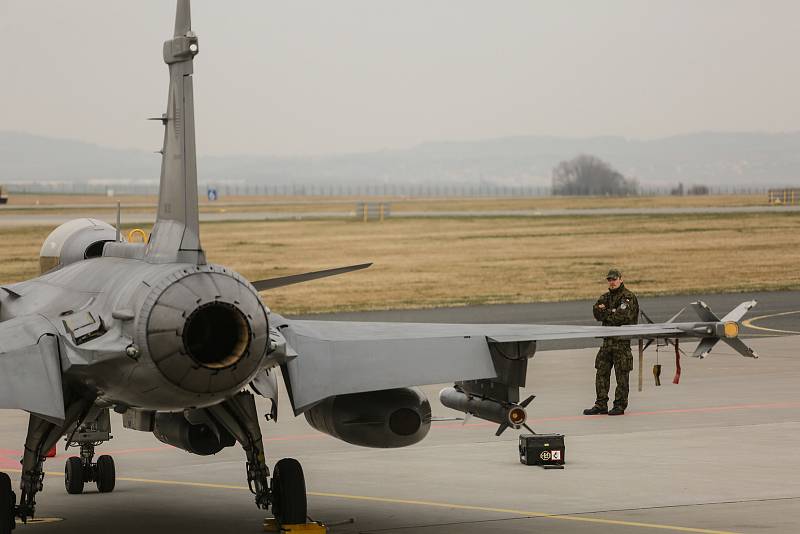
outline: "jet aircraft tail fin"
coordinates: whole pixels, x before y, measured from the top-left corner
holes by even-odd
[[[163,58],[169,69],[170,79],[167,109],[161,120],[165,126],[157,217],[145,254],[145,260],[154,263],[166,263],[181,262],[205,264],[205,256],[200,244],[193,93],[193,58],[199,52],[197,36],[191,31],[190,0],[177,0],[177,6],[174,37],[164,43]]]

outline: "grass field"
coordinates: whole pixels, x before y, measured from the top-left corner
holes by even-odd
[[[200,212],[258,212],[297,213],[317,212],[348,213],[354,211],[357,201],[386,202],[391,204],[391,211],[395,213],[429,211],[433,212],[450,211],[534,210],[613,208],[763,206],[768,205],[766,195],[673,196],[603,198],[591,197],[461,198],[423,198],[375,197],[266,197],[240,196],[225,197],[219,202],[213,203],[204,198],[200,199]],[[113,212],[119,199],[124,209],[140,212],[155,211],[156,198],[152,196],[132,196],[110,197],[95,195],[12,195],[7,206],[0,207],[0,214],[5,211],[18,213],[22,212],[53,213],[78,212],[82,209],[81,205],[108,206],[93,209],[93,212]]]
[[[596,216],[592,217],[396,219],[378,223],[339,221],[205,223],[202,227],[202,237],[209,261],[228,265],[252,280],[370,261],[376,264],[367,270],[262,293],[268,306],[282,313],[367,309],[381,309],[565,300],[595,297],[605,290],[604,274],[611,265],[623,269],[628,286],[641,295],[793,289],[800,289],[800,213],[770,213],[675,216]],[[37,275],[39,249],[50,228],[0,228],[0,282],[16,281]]]

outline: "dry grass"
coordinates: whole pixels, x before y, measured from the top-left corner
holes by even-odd
[[[586,197],[466,198],[425,198],[369,197],[365,198],[347,197],[260,197],[238,196],[226,197],[219,203],[210,202],[204,198],[200,199],[200,212],[258,212],[291,213],[323,212],[340,214],[354,212],[357,201],[390,202],[392,212],[415,212],[521,210],[577,209],[612,208],[764,206],[768,203],[765,195],[717,195],[676,197],[666,196],[609,198]],[[0,213],[4,211],[25,212],[35,209],[37,213],[56,213],[77,212],[82,204],[102,205],[108,208],[94,208],[93,213],[112,213],[116,208],[116,201],[122,202],[123,208],[141,213],[155,211],[156,198],[152,196],[130,196],[112,197],[85,195],[11,195],[8,206],[0,208]],[[74,208],[64,207],[74,204]]]
[[[800,289],[800,213],[762,213],[750,214],[674,216],[605,216],[570,218],[426,219],[389,220],[380,224],[339,221],[218,223],[202,225],[203,241],[210,261],[234,268],[252,280],[369,261],[376,263],[368,270],[265,292],[264,301],[281,313],[564,300],[595,297],[606,288],[603,277],[610,265],[624,269],[627,284],[641,295],[792,289]],[[49,229],[41,228],[0,228],[0,281],[21,280],[36,274],[38,249]]]

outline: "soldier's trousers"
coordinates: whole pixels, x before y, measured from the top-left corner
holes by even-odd
[[[598,352],[595,363],[596,373],[596,392],[597,396],[595,405],[602,408],[607,408],[609,399],[610,379],[612,366],[615,372],[616,384],[614,406],[623,409],[627,409],[629,390],[629,374],[633,367],[633,359],[629,342],[623,344],[605,345]]]

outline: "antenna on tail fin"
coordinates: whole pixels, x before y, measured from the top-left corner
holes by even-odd
[[[197,38],[191,30],[190,0],[177,0],[174,38],[164,43],[163,56],[169,68],[170,78],[167,111],[163,118],[165,127],[157,218],[145,254],[145,260],[155,263],[181,262],[203,264],[207,261],[200,242],[199,227],[195,135],[192,75],[194,57],[199,51]]]

